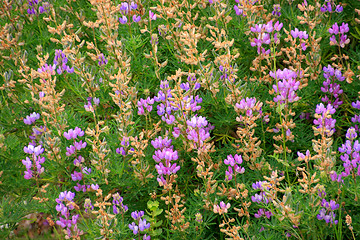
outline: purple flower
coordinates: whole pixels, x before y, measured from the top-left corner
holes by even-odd
[[[82,137],[84,135],[84,131],[80,130],[82,129],[78,127],[75,127],[75,129],[71,129],[67,132],[64,132],[64,137],[68,140],[72,139],[76,139],[78,137]]]
[[[108,61],[102,53],[98,55],[98,60],[99,58],[98,65],[100,66],[105,65],[109,62]]]
[[[137,222],[135,223],[134,221],[133,223],[128,225],[130,229],[131,230],[132,230],[134,235],[136,235],[141,232],[142,232],[146,229],[149,229],[150,227],[150,223],[147,223],[146,218],[142,219],[143,215],[144,217],[144,212],[142,211],[135,211],[131,213],[132,218]],[[143,239],[149,239],[149,237],[145,234]]]
[[[34,123],[35,123],[36,120],[40,118],[40,114],[35,112],[31,113],[30,115],[26,116],[27,117],[23,120],[25,124],[30,125]]]
[[[273,7],[274,10],[272,11],[272,15],[280,17],[281,15],[281,9],[280,4],[274,4]]]
[[[149,11],[149,16],[150,20],[155,21],[157,18],[156,14],[154,13],[150,10]]]
[[[127,22],[127,17],[125,16],[121,16],[123,17],[119,17],[119,22],[122,24],[126,24]]]
[[[141,17],[136,15],[132,15],[134,16],[132,18],[135,23],[139,22],[141,19]]]

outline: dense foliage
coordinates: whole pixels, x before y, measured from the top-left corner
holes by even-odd
[[[360,173],[360,44],[360,1],[313,0],[162,0],[158,1],[84,0],[1,0],[0,12],[0,239],[8,239],[331,239],[360,239],[360,189],[358,185]]]

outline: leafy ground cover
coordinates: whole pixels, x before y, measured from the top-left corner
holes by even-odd
[[[194,0],[182,1],[58,0],[3,0],[0,9],[0,220],[0,239],[338,239],[360,239],[359,197],[360,155],[359,131],[360,115],[360,19],[359,1],[307,0]]]

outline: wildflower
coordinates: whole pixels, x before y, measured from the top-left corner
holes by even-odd
[[[273,7],[274,10],[272,11],[272,15],[280,17],[281,15],[281,9],[280,4],[274,4]]]
[[[99,67],[100,66],[105,65],[109,62],[108,61],[102,53],[98,56],[99,61],[98,62]]]
[[[61,215],[56,223],[58,225],[62,228],[66,228],[67,238],[75,238],[73,239],[80,238],[78,237],[84,233],[78,229],[77,222],[79,216],[78,214],[74,215],[71,216],[71,210],[75,209],[74,205],[76,205],[73,201],[75,195],[76,194],[69,191],[59,193],[59,198],[56,199],[57,205],[56,204],[56,209]]]
[[[40,114],[35,112],[33,112],[33,113],[27,116],[25,116],[27,117],[23,120],[25,124],[30,125],[34,123],[35,123],[36,120],[40,118]]]
[[[55,51],[55,55],[54,60],[53,62],[55,66],[58,66],[57,71],[57,72],[59,75],[63,73],[65,71],[68,73],[72,73],[74,72],[74,68],[73,67],[71,68],[67,65],[68,59],[63,51],[59,49],[57,49]]]
[[[345,45],[350,43],[350,40],[345,33],[349,32],[349,29],[348,24],[343,22],[341,26],[339,27],[337,23],[333,24],[332,27],[329,28],[329,33],[332,34],[333,34],[330,38],[330,45],[337,45],[344,49]],[[338,36],[339,40],[337,40],[336,35]]]
[[[239,166],[243,161],[241,156],[236,154],[235,153],[234,158],[232,155],[228,155],[226,160],[225,158],[224,162],[227,166],[228,164],[228,170],[225,172],[226,176],[226,180],[228,181],[232,180],[232,177],[237,175],[239,173],[241,174],[245,172],[245,168]],[[235,171],[235,175],[234,173]]]
[[[144,217],[144,213],[143,211],[137,212],[139,211],[135,211],[131,213],[131,216],[136,222],[137,223],[133,222],[127,226],[133,231],[134,236],[135,235],[136,235],[141,232],[142,232],[146,229],[149,229],[150,227],[150,223],[147,223],[146,218],[142,219],[143,215]],[[149,239],[149,236],[146,236],[146,233],[144,236],[144,239]]]
[[[150,113],[151,112],[153,107],[152,108],[152,104],[154,104],[154,99],[149,97],[146,99],[140,99],[137,104],[138,106],[138,114],[141,115],[145,115],[145,113],[144,106],[148,113]]]
[[[132,18],[135,23],[139,22],[141,19],[141,17],[136,15],[132,15],[134,16]]]
[[[113,199],[112,203],[113,205],[113,213],[115,214],[119,214],[119,213],[123,214],[128,211],[128,206],[123,204],[123,198],[118,194],[120,193],[116,193],[112,195]]]
[[[150,10],[149,11],[149,16],[150,20],[155,21],[157,18],[156,14],[154,13]]]
[[[322,199],[321,206],[324,207],[320,209],[318,214],[317,217],[318,220],[325,220],[327,224],[328,223],[337,224],[339,220],[335,220],[336,215],[334,212],[335,210],[339,208],[339,204],[336,204],[336,202],[332,200],[329,201],[331,202],[328,202],[324,199]]]
[[[196,213],[195,216],[195,221],[197,221],[199,223],[203,222],[203,218],[201,214],[202,213]]]
[[[220,214],[221,215],[225,213],[227,213],[227,212],[231,205],[230,204],[230,203],[225,204],[222,200],[220,203],[220,205],[218,205],[214,204],[213,208],[213,212],[216,213]]]
[[[72,139],[76,139],[78,137],[82,137],[84,135],[84,131],[80,130],[82,129],[78,127],[75,127],[75,129],[71,129],[67,132],[64,132],[64,137],[68,140]]]
[[[119,17],[119,22],[122,24],[126,24],[127,22],[127,17],[125,16],[121,16],[123,17]]]

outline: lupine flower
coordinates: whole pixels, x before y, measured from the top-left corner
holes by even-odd
[[[108,61],[102,53],[100,55],[99,53],[98,60],[99,58],[98,65],[100,66],[105,65],[109,62]]]
[[[121,16],[123,17],[119,17],[119,22],[122,24],[126,24],[127,22],[127,17],[125,16]]]
[[[139,22],[141,19],[141,17],[136,15],[132,15],[134,16],[132,18],[135,23]]]
[[[243,161],[241,156],[236,154],[235,153],[234,158],[232,155],[228,155],[226,160],[225,158],[224,162],[227,166],[228,164],[228,170],[225,172],[226,176],[226,180],[229,181],[233,179],[231,178],[239,173],[241,174],[245,172],[245,168],[239,166]]]
[[[281,9],[280,4],[274,4],[273,9],[274,9],[272,13],[272,15],[280,17],[281,15]]]
[[[195,216],[195,221],[197,221],[199,223],[203,222],[203,218],[201,214],[202,213],[196,213]]]
[[[341,90],[340,88],[341,86],[337,83],[335,83],[335,78],[339,81],[344,81],[345,79],[340,70],[336,69],[335,69],[329,65],[328,66],[323,68],[324,74],[323,74],[326,79],[323,83],[323,87],[321,87],[321,91],[325,93],[329,93],[330,96],[335,98],[335,100],[331,101],[330,100],[328,96],[326,94],[322,99],[323,102],[329,104],[333,104],[334,108],[338,108],[342,103],[342,102],[339,98],[339,94],[340,96],[343,92],[342,88]]]
[[[342,48],[344,48],[346,44],[349,44],[350,40],[345,33],[349,32],[349,29],[348,24],[343,22],[340,28],[336,22],[330,29],[329,27],[329,33],[332,34],[333,34],[330,38],[330,45],[337,45],[341,47]],[[337,41],[336,35],[338,36],[339,40]]]
[[[256,112],[260,114],[262,114],[262,110],[261,109],[262,103],[258,102],[257,102],[256,98],[251,98],[245,97],[247,98],[241,99],[240,103],[236,103],[235,106],[238,109],[242,110],[248,117],[252,116],[254,112]]]
[[[141,115],[146,115],[145,112],[144,107],[147,111],[147,113],[150,113],[152,110],[152,104],[154,104],[154,99],[149,97],[146,99],[140,99],[137,104],[138,106],[138,114]]]
[[[228,212],[228,210],[230,207],[231,206],[230,203],[225,204],[222,200],[220,203],[220,205],[216,205],[216,203],[213,207],[213,212],[215,213],[219,213],[217,214],[221,215]]]
[[[286,69],[282,70],[278,69],[276,73],[270,72],[270,76],[274,77],[272,78],[277,78],[278,80],[283,79],[283,81],[278,81],[277,85],[274,84],[273,87],[274,90],[278,95],[274,97],[274,101],[276,102],[283,103],[289,103],[297,101],[300,99],[296,94],[296,92],[299,88],[300,84],[300,82],[295,80],[297,76],[298,75],[294,72],[285,68]]]
[[[331,12],[329,13],[333,12],[333,8],[332,4],[333,5],[335,6],[334,2],[327,0],[325,0],[325,2],[320,8],[321,12],[325,13],[326,12]],[[343,7],[340,5],[336,5],[335,10],[335,12],[340,13],[343,11]]]
[[[273,25],[273,21],[270,21],[266,24],[257,24],[254,26],[250,28],[251,32],[258,35],[257,36],[257,37],[252,39],[251,42],[251,46],[253,47],[257,47],[257,51],[259,55],[261,53],[267,55],[272,51],[270,49],[266,50],[263,46],[264,45],[270,45],[272,39],[277,45],[279,42],[278,33],[281,29],[283,25],[283,24],[278,21]],[[271,38],[270,33],[273,34],[273,38]]]
[[[28,145],[27,148],[25,145],[24,150],[24,152],[30,154],[35,154],[33,155],[38,156],[44,152],[44,148],[40,145],[36,147],[32,145]]]
[[[54,65],[49,65],[45,63],[41,68],[38,68],[38,73],[41,73],[39,74],[43,73],[51,75],[55,75],[55,71],[56,67],[55,63]]]
[[[112,195],[113,199],[112,203],[113,205],[113,213],[116,214],[123,214],[128,211],[128,206],[123,204],[123,198],[118,194],[120,193],[116,193]]]
[[[157,18],[156,14],[154,13],[150,10],[149,11],[149,16],[150,20],[155,21]]]
[[[30,115],[26,116],[27,117],[23,120],[25,124],[30,125],[34,123],[35,123],[36,120],[40,118],[40,114],[35,112],[31,113]]]
[[[57,204],[56,209],[61,215],[63,217],[59,217],[59,220],[56,221],[56,224],[60,226],[62,228],[66,228],[67,237],[70,238],[75,237],[73,238],[78,238],[79,236],[83,234],[83,232],[78,229],[77,222],[79,216],[78,214],[74,215],[71,216],[71,215],[70,211],[74,209],[75,207],[74,208],[75,202],[74,204],[73,200],[76,194],[69,191],[59,193],[59,198],[56,199]]]
[[[335,220],[336,215],[334,212],[335,210],[339,208],[339,204],[336,204],[336,202],[332,200],[329,201],[331,202],[327,202],[323,197],[321,204],[321,205],[323,208],[319,210],[319,214],[317,215],[317,219],[320,220],[325,220],[327,224],[328,223],[337,224],[339,220]]]
[[[150,227],[150,223],[147,223],[146,218],[142,219],[143,215],[144,217],[144,212],[142,211],[139,212],[135,211],[131,213],[132,218],[136,221],[136,223],[134,222],[128,225],[130,229],[131,230],[132,230],[134,235],[136,235],[141,232],[142,232],[146,229],[149,229]],[[148,237],[145,233],[144,238],[145,239],[149,239],[149,235]]]
[[[57,72],[59,75],[63,73],[65,71],[68,73],[72,73],[74,72],[74,68],[73,67],[71,68],[67,65],[68,59],[63,51],[59,49],[55,50],[55,55],[54,62],[53,62],[55,66],[59,66],[57,68]]]
[[[325,109],[325,106],[321,103],[316,106],[316,111],[315,109],[316,115],[315,114],[316,119],[314,120],[314,124],[318,126],[318,129],[323,127],[327,130],[326,134],[329,138],[335,131],[335,126],[336,120],[331,118],[331,116],[330,115],[335,113],[335,108],[330,104],[329,103]]]
[[[257,213],[254,214],[255,218],[259,218],[263,216],[264,216],[269,219],[270,219],[272,215],[273,215],[271,211],[264,211],[266,210],[262,208],[260,209],[259,209]]]
[[[208,123],[205,117],[199,116],[200,117],[194,116],[191,120],[187,120],[187,123],[188,127],[186,131],[187,133],[187,137],[188,139],[193,141],[193,144],[195,148],[199,149],[203,147],[204,145],[205,140],[209,138],[210,136],[209,130],[212,128]]]
[[[338,148],[338,151],[343,154],[341,154],[340,158],[343,162],[344,171],[339,174],[338,174],[334,171],[331,172],[330,175],[331,180],[334,181],[341,182],[343,177],[346,177],[350,175],[356,176],[360,176],[360,145],[359,140],[355,140],[358,136],[354,127],[350,127],[347,131],[346,135],[346,139],[345,143],[341,145],[342,146]]]
[[[88,197],[86,200],[85,198],[84,209],[85,207],[85,212],[88,213],[89,209],[92,210],[94,210],[94,206],[92,204],[90,199]]]
[[[77,139],[75,138],[80,137],[84,136],[84,131],[80,130],[82,129],[78,127],[75,127],[75,129],[70,129],[68,132],[64,132],[64,137],[68,140],[73,139]]]
[[[167,175],[176,174],[177,171],[180,170],[180,166],[179,166],[175,163],[171,163],[172,161],[176,161],[178,158],[178,152],[173,150],[173,146],[171,146],[171,138],[170,140],[166,137],[167,138],[158,137],[158,138],[151,142],[155,149],[157,149],[154,154],[153,158],[158,164],[155,165],[155,169],[156,168],[159,175],[157,179],[160,184],[166,184],[166,180],[163,177],[163,175]]]
[[[269,183],[266,181],[259,181],[252,184],[252,188],[255,190],[260,190],[260,194],[256,194],[253,196],[251,196],[251,200],[254,202],[260,203],[266,203],[266,205],[269,201],[269,199],[266,195],[265,190],[266,190],[270,187],[264,187]]]
[[[122,2],[122,4],[120,6],[120,11],[123,13],[121,14],[127,15],[129,10],[129,6],[127,2]]]
[[[95,98],[89,97],[87,99],[88,103],[85,105],[84,106],[85,110],[87,111],[94,112],[94,108],[91,102],[92,99],[94,101],[92,102],[96,105],[95,106],[99,105],[100,101],[99,98],[93,97]]]

